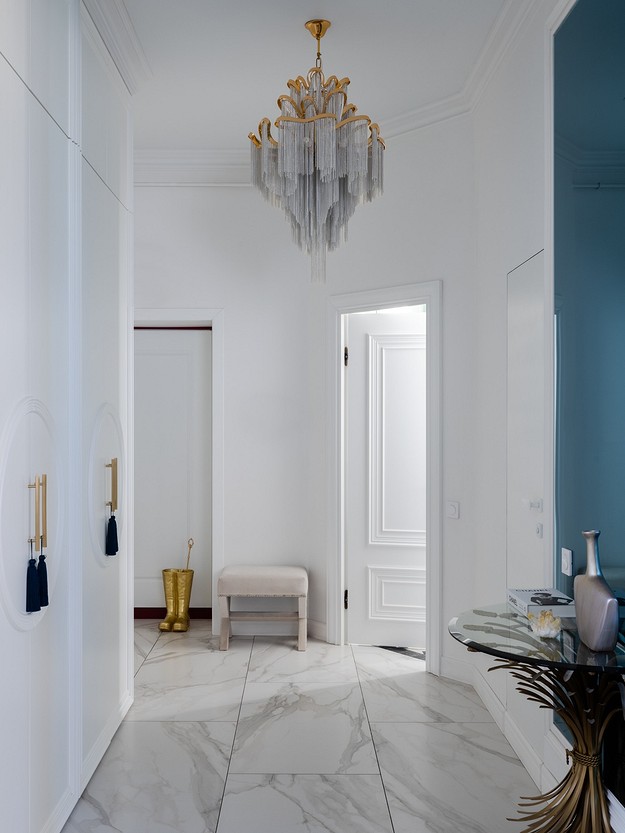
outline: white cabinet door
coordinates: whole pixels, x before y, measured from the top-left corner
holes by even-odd
[[[135,607],[164,607],[162,569],[186,567],[187,539],[194,538],[190,567],[194,572],[191,608],[210,607],[212,566],[211,527],[211,331],[203,329],[177,329],[139,330],[135,330]]]
[[[346,449],[345,542],[346,585],[348,589],[347,638],[352,643],[425,647],[427,502],[426,489],[426,315],[423,307],[407,307],[402,310],[350,314],[345,318],[349,362],[345,374]]]
[[[74,588],[69,538],[70,496],[68,492],[70,377],[67,361],[71,328],[68,306],[70,273],[69,250],[69,194],[71,143],[4,61],[0,61],[0,97],[9,114],[0,141],[0,219],[3,230],[0,263],[2,302],[0,306],[0,350],[3,356],[0,392],[0,638],[3,674],[7,683],[2,687],[1,706],[6,719],[3,734],[4,755],[0,757],[0,803],[3,829],[29,832],[43,830],[53,810],[67,800],[72,788],[71,738],[74,726],[69,704],[75,658],[72,654],[70,604]],[[36,612],[26,613],[26,580],[30,538],[35,536],[35,492],[28,486],[45,475],[47,482],[47,564],[49,605]],[[33,542],[33,556],[40,556],[44,501],[40,494],[39,539]]]
[[[82,434],[81,509],[80,513],[82,598],[88,601],[82,615],[82,758],[81,775],[83,782],[91,776],[131,702],[133,679],[132,633],[133,629],[130,578],[132,571],[132,502],[129,495],[131,458],[128,424],[129,386],[129,355],[132,296],[130,244],[132,218],[126,199],[127,190],[118,182],[117,170],[129,175],[124,152],[130,130],[129,96],[87,15],[81,18],[82,67],[82,207],[81,365],[80,380]],[[117,499],[118,554],[106,555],[105,536],[112,495],[112,469],[106,467],[117,459]],[[100,138],[96,147],[91,139],[95,134]]]

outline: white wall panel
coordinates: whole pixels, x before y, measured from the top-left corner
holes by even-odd
[[[0,5],[0,50],[23,81],[66,134],[70,135],[69,121],[70,45],[71,18],[77,8],[77,0],[4,0]]]
[[[89,458],[82,446],[80,376],[90,381],[84,386],[88,395],[101,388],[116,406],[117,431],[103,422],[102,443],[121,445],[120,459],[125,460],[127,391],[129,213],[88,167],[98,186],[86,213],[89,236],[84,247],[97,279],[93,287],[86,272],[82,296],[95,314],[84,318],[86,336],[81,350],[80,279],[81,221],[79,151],[69,136],[68,120],[81,109],[75,97],[79,87],[77,43],[79,0],[5,0],[0,6],[0,93],[5,117],[0,137],[0,221],[3,231],[0,253],[0,346],[3,356],[0,403],[0,638],[3,672],[10,683],[1,689],[0,706],[5,717],[4,754],[0,758],[0,802],[3,830],[33,833],[60,831],[81,790],[80,753],[83,710],[92,733],[101,743],[93,755],[102,754],[129,702],[131,682],[128,657],[128,530],[122,529],[123,566],[99,582],[83,585],[93,599],[108,602],[106,615],[95,606],[96,633],[88,632],[85,650],[94,660],[91,687],[80,679],[81,618],[91,599],[83,603],[80,582],[83,561],[91,555],[81,544],[76,528],[87,515],[81,502],[87,478],[80,473],[78,462]],[[25,613],[28,538],[34,534],[33,496],[27,485],[44,472],[47,476],[49,605],[37,613]],[[111,130],[108,147],[119,147],[112,170],[118,183],[127,173],[127,102],[122,95],[113,115],[105,111],[101,119]],[[112,680],[97,677],[103,668]]]
[[[123,204],[128,206],[130,197],[127,172],[130,160],[129,137],[130,131],[129,108],[127,92],[87,13],[82,14],[82,148],[83,156]]]
[[[68,360],[71,325],[69,317],[70,246],[69,175],[70,143],[58,125],[4,59],[0,63],[0,83],[8,115],[0,149],[3,186],[0,213],[3,222],[1,344],[4,357],[0,419],[0,640],[3,646],[3,672],[11,682],[2,692],[2,712],[10,717],[5,732],[7,771],[2,773],[0,792],[3,820],[10,830],[37,831],[44,829],[58,808],[72,804],[72,717],[70,710],[73,665],[70,623],[71,554],[69,544],[69,495],[68,491],[70,380]],[[44,472],[47,476],[48,543],[46,554],[50,605],[29,615],[25,610],[28,539],[34,532],[34,495],[27,485]]]
[[[105,503],[110,497],[110,473],[105,466],[114,457],[118,458],[120,508],[116,516],[120,535],[127,532],[125,474],[128,469],[125,438],[125,417],[122,411],[120,357],[121,333],[126,331],[126,320],[120,321],[120,294],[125,292],[125,282],[121,274],[123,227],[128,221],[127,212],[87,163],[83,163],[83,288],[82,292],[83,354],[83,431],[85,453],[83,474],[85,485],[83,519],[83,596],[89,600],[89,610],[83,621],[84,667],[84,754],[87,761],[103,743],[102,731],[120,719],[123,701],[128,698],[128,682],[119,661],[120,652],[125,650],[127,631],[123,626],[125,594],[124,588],[128,553],[122,543],[118,556],[107,557],[104,550],[105,528],[109,513]]]
[[[552,561],[550,525],[552,501],[545,477],[551,464],[545,451],[542,488],[534,497],[545,497],[543,545],[524,553],[524,565],[518,564],[519,553],[511,548],[511,563],[506,557],[507,430],[506,410],[507,364],[507,304],[506,275],[545,247],[549,219],[545,213],[548,152],[546,122],[548,112],[545,96],[549,81],[547,53],[549,17],[564,3],[553,0],[536,5],[517,36],[515,47],[507,52],[485,90],[475,112],[477,203],[478,213],[477,348],[475,401],[479,403],[475,423],[476,469],[475,475],[476,547],[481,557],[476,561],[475,586],[479,594],[477,603],[487,603],[503,597],[509,576],[518,584],[524,574],[533,582],[539,574],[550,575]],[[506,674],[486,674],[484,683],[495,691],[508,712],[509,722],[526,747],[515,746],[515,750],[529,767],[535,755],[542,760],[546,726],[544,716],[516,692],[513,680]],[[545,255],[545,302],[552,282],[549,257]],[[550,432],[543,414],[542,431],[538,441],[550,448]],[[550,395],[545,391],[544,406],[548,406]],[[548,357],[543,370],[549,378]],[[545,322],[549,321],[549,307],[545,308]],[[545,348],[549,356],[549,339],[545,338]]]

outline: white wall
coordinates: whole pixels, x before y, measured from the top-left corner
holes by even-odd
[[[449,521],[444,530],[444,622],[467,603],[466,588],[472,584],[472,421],[448,416],[471,411],[474,280],[475,262],[471,126],[464,117],[388,141],[384,197],[358,211],[351,224],[349,243],[328,258],[327,285],[310,284],[308,258],[291,242],[290,232],[280,213],[249,188],[137,187],[135,196],[136,284],[135,305],[141,308],[220,308],[224,310],[225,492],[225,561],[303,563],[311,574],[310,613],[316,634],[325,635],[327,562],[337,555],[327,545],[326,350],[327,297],[331,294],[434,280],[443,280],[444,388],[444,483],[449,495],[463,504],[461,521]]]
[[[547,246],[545,279],[546,321],[550,321],[549,299],[554,288],[547,212],[549,157],[547,138],[550,73],[548,63],[551,19],[565,3],[554,2],[535,3],[533,13],[525,22],[512,49],[507,51],[485,90],[474,113],[475,132],[478,233],[476,396],[476,484],[475,544],[478,554],[475,579],[479,603],[502,597],[507,583],[506,544],[506,274]],[[551,775],[543,766],[548,717],[518,695],[512,683],[503,672],[485,674],[490,662],[478,659],[473,662],[483,672],[476,684],[536,782],[550,783]],[[550,439],[547,414],[545,421],[545,547],[526,563],[528,579],[552,576],[551,523]],[[547,381],[550,385],[549,353],[545,356]],[[564,766],[563,757],[553,764]]]

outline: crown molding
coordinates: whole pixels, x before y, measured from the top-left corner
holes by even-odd
[[[484,92],[507,53],[512,49],[526,23],[539,8],[542,0],[507,0],[490,32],[477,60],[464,86],[463,95],[466,99],[470,110],[474,109],[479,102]]]
[[[122,0],[81,0],[118,70],[129,92],[134,94],[141,79],[150,76],[152,72],[127,10]]]
[[[484,91],[506,54],[513,46],[526,22],[538,8],[543,0],[507,0],[492,28],[476,62],[461,91],[444,99],[382,121],[381,128],[384,139],[391,139],[444,121],[471,113],[478,103]],[[236,151],[208,151],[204,152],[137,150],[135,154],[135,184],[144,185],[248,185],[250,181],[250,165],[247,153]],[[106,0],[82,0],[98,5]],[[123,0],[108,0],[117,4]]]
[[[389,119],[384,119],[381,124],[382,136],[389,139],[453,118],[467,114],[473,110],[506,53],[511,47],[525,22],[538,7],[541,0],[507,0],[495,22],[473,68],[460,92],[451,96]]]
[[[595,149],[588,150],[582,148],[562,135],[555,135],[554,150],[555,156],[571,165],[579,175],[625,172],[625,151],[615,151]]]
[[[410,132],[466,114],[470,112],[470,106],[462,92],[392,118],[383,120],[381,128],[384,139],[391,139]]]
[[[154,185],[163,186],[189,185],[206,186],[249,186],[251,173],[249,152],[236,150],[211,151],[165,150],[136,150],[134,156],[134,169],[135,185],[142,186]]]

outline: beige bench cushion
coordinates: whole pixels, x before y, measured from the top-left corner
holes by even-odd
[[[222,570],[218,582],[218,596],[306,596],[308,589],[308,578],[306,570],[302,567],[284,566],[267,566],[238,565],[226,567]]]

